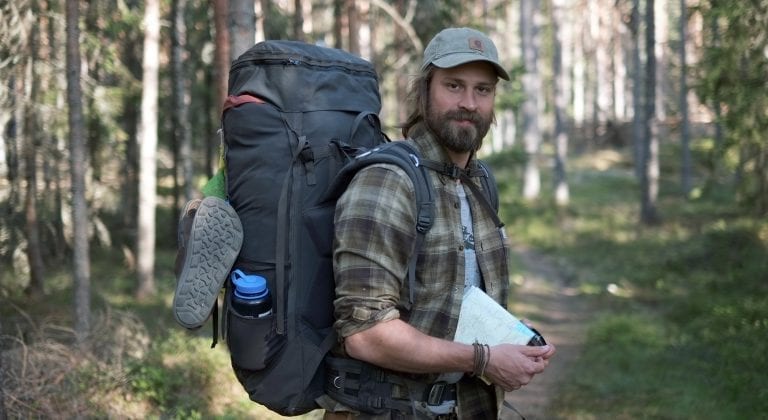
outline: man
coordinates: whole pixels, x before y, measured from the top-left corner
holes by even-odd
[[[416,240],[416,209],[413,203],[413,186],[405,172],[395,166],[383,164],[361,169],[337,204],[335,222],[334,268],[336,281],[335,324],[341,343],[328,364],[330,386],[326,388],[333,402],[326,404],[326,418],[496,418],[500,413],[505,391],[513,391],[528,383],[534,375],[543,372],[555,350],[551,345],[532,347],[507,344],[493,346],[461,344],[453,341],[465,287],[478,286],[504,307],[508,294],[508,273],[505,237],[481,202],[481,198],[459,179],[434,171],[428,171],[436,193],[435,220],[420,250],[414,285],[407,282],[408,261]],[[452,28],[441,31],[427,46],[420,75],[412,86],[413,111],[402,129],[405,137],[419,150],[421,158],[458,168],[452,173],[470,173],[479,167],[475,155],[494,118],[493,109],[497,79],[510,79],[499,62],[496,47],[487,36],[470,28]],[[362,367],[348,367],[345,362],[360,360]],[[344,368],[356,371],[351,376]],[[481,377],[491,382],[488,386]]]

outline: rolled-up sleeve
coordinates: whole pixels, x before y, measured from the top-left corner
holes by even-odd
[[[415,212],[413,184],[402,169],[392,165],[373,165],[362,170],[356,175],[345,192],[337,203],[335,217],[335,236],[333,258],[336,285],[335,316],[335,328],[341,337],[346,337],[369,328],[379,323],[400,317],[399,305],[409,257],[414,252],[415,240]]]

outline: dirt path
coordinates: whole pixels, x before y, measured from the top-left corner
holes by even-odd
[[[557,353],[544,373],[538,376],[528,385],[517,391],[507,394],[507,399],[526,420],[547,419],[559,418],[549,410],[552,402],[557,399],[558,385],[564,374],[575,362],[583,346],[586,322],[590,315],[589,309],[584,299],[579,297],[575,289],[569,286],[568,280],[552,259],[522,246],[514,246],[513,250],[519,257],[524,267],[522,283],[513,288],[513,304],[510,311],[517,316],[531,319],[536,327],[548,341],[556,345]],[[509,409],[504,419],[519,419],[520,415]]]

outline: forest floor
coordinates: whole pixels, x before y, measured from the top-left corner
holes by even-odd
[[[507,394],[507,399],[518,412],[506,409],[504,419],[518,419],[523,417],[527,420],[560,418],[552,407],[558,400],[560,381],[569,377],[568,371],[577,361],[584,345],[587,325],[592,313],[586,298],[579,294],[577,289],[570,284],[569,277],[561,266],[552,258],[521,245],[514,245],[513,250],[521,264],[522,277],[514,279],[517,287],[513,287],[510,311],[518,317],[528,318],[548,342],[556,345],[557,351],[544,373],[536,376],[527,386]]]

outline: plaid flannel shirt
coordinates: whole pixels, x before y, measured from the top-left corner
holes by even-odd
[[[452,341],[457,325],[464,288],[465,261],[459,199],[453,179],[428,170],[436,195],[435,220],[420,249],[413,294],[414,298],[411,304],[407,269],[409,258],[415,250],[416,227],[416,212],[414,186],[403,170],[393,165],[377,164],[360,171],[337,203],[335,221],[334,267],[336,280],[335,327],[342,338],[364,330],[378,323],[399,318],[426,334]],[[508,278],[507,245],[500,231],[468,187],[464,187],[471,209],[477,258],[485,292],[506,308],[509,287]],[[503,397],[502,390],[465,375],[458,383],[458,412],[460,418],[493,418],[497,416]],[[433,160],[450,162],[448,155],[421,125],[411,141],[418,149],[422,157]],[[438,375],[408,375],[432,383]],[[473,157],[469,165],[477,165]]]

